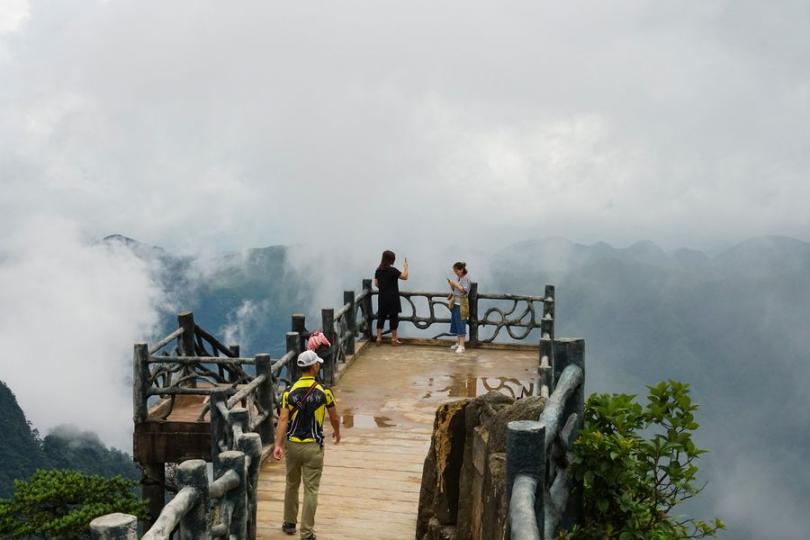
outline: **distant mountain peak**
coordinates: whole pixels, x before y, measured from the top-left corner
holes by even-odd
[[[142,243],[134,239],[121,234],[116,233],[107,236],[102,239],[102,242],[108,243],[117,242],[129,245],[139,245]]]
[[[138,256],[145,257],[152,257],[154,256],[163,257],[167,255],[166,251],[161,247],[151,245],[121,234],[116,233],[107,236],[102,239],[100,243],[105,245],[114,246],[123,246],[129,249]]]

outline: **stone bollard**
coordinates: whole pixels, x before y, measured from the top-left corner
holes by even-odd
[[[255,540],[256,536],[257,520],[257,493],[258,481],[261,463],[262,443],[258,434],[252,433],[245,433],[237,441],[237,448],[246,454],[246,479],[247,501],[247,540]]]
[[[121,513],[114,513],[98,517],[91,521],[90,525],[91,533],[92,540],[137,540],[137,519],[135,516]]]

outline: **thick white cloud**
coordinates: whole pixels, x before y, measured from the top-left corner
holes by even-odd
[[[303,241],[328,230],[360,243],[382,234],[398,241],[421,239],[437,230],[490,243],[543,234],[623,242],[648,237],[668,245],[718,242],[771,233],[808,236],[802,203],[810,194],[806,145],[810,75],[805,31],[810,16],[805,3],[707,2],[691,5],[655,2],[489,3],[368,2],[310,3],[242,2],[238,7],[215,2],[33,1],[25,24],[1,37],[4,54],[0,67],[0,169],[6,197],[2,205],[6,231],[33,206],[76,221],[93,236],[118,231],[171,247],[239,247]]]
[[[29,4],[28,0],[3,0],[0,4],[0,36],[4,33],[14,32],[22,25],[29,15]]]
[[[83,239],[74,224],[64,220],[38,216],[15,229],[13,240],[4,243],[0,256],[0,340],[3,345],[0,377],[15,393],[21,406],[36,428],[44,432],[60,424],[76,424],[102,434],[107,443],[130,451],[132,426],[131,375],[132,343],[154,335],[159,307],[168,305],[150,278],[150,270],[130,250],[120,245],[92,244]]]

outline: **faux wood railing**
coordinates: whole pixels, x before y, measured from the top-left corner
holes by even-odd
[[[561,527],[566,529],[580,520],[581,492],[572,476],[570,466],[573,459],[573,444],[583,420],[584,406],[584,340],[558,340],[555,347],[557,353],[553,365],[542,368],[549,372],[542,380],[550,380],[552,391],[538,421],[513,421],[508,424],[506,445],[507,495],[509,502],[510,536],[512,540],[553,540]]]
[[[178,314],[178,328],[152,345],[141,343],[134,346],[133,377],[133,417],[136,424],[170,420],[178,396],[206,396],[208,400],[197,417],[198,422],[210,418],[212,457],[215,479],[212,483],[203,482],[205,461],[188,459],[178,467],[179,491],[169,504],[163,507],[163,463],[147,464],[145,472],[159,479],[144,484],[144,495],[149,501],[154,522],[144,538],[167,538],[177,529],[182,539],[227,537],[242,539],[255,537],[256,478],[262,447],[272,443],[282,391],[301,375],[294,361],[310,336],[304,315],[292,314],[291,331],[286,334],[286,353],[277,360],[265,354],[242,358],[238,345],[226,345],[194,322],[193,313]],[[535,329],[540,333],[540,360],[533,392],[547,396],[554,384],[557,365],[554,332],[554,286],[546,286],[544,296],[478,293],[478,283],[473,283],[470,293],[470,346],[475,346],[496,341],[503,331],[513,341],[527,340]],[[373,339],[373,322],[378,316],[374,313],[372,279],[363,280],[361,293],[345,290],[342,307],[321,309],[321,327],[331,344],[316,351],[325,361],[321,377],[326,384],[334,384],[339,365],[355,354],[357,339]],[[399,319],[424,330],[438,324],[450,324],[447,293],[402,291],[400,296],[411,310]],[[135,538],[134,517],[113,513],[94,521],[93,536],[99,538]],[[426,303],[426,313],[416,309],[421,300]],[[519,480],[518,494],[525,489],[526,480]],[[481,336],[480,331],[491,329],[488,336]],[[255,375],[245,370],[247,366],[255,368]],[[436,315],[442,309],[447,310],[447,316]]]
[[[205,477],[205,460],[186,460],[179,466],[177,476],[179,491],[167,505],[163,506],[163,463],[145,464],[146,476],[158,479],[144,484],[144,496],[149,502],[154,522],[143,538],[168,538],[177,529],[181,538],[255,538],[256,518],[256,491],[262,448],[272,443],[281,393],[287,383],[279,377],[299,353],[299,335],[291,332],[287,337],[288,352],[275,362],[266,354],[240,358],[238,345],[225,346],[211,334],[194,323],[193,313],[178,314],[178,328],[151,346],[143,343],[135,345],[133,367],[133,417],[136,425],[166,421],[174,411],[177,396],[200,396],[208,398],[195,420],[202,422],[209,420],[213,469],[216,480],[208,486],[199,479],[200,466]],[[114,538],[128,538],[129,522],[125,517],[106,516],[93,530],[100,539],[107,534],[122,534]],[[245,370],[248,366],[255,368],[255,375]]]
[[[206,461],[197,459],[185,461],[177,467],[178,492],[164,508],[151,528],[142,536],[142,540],[168,540],[178,531],[180,540],[207,540],[217,538],[225,538],[231,540],[256,539],[256,497],[261,455],[261,442],[258,434],[242,432],[242,424],[246,416],[244,408],[229,411],[226,422],[232,431],[234,450],[227,450],[217,453],[214,463],[214,481],[208,482]],[[92,538],[100,540],[135,540],[137,536],[137,517],[125,514],[112,514],[95,519],[90,525]]]
[[[502,331],[513,341],[521,341],[529,338],[534,330],[539,330],[541,336],[548,335],[553,342],[555,288],[547,284],[544,296],[479,293],[478,284],[474,282],[468,295],[469,305],[469,340],[472,347],[482,343],[492,343],[500,338]],[[448,305],[449,292],[400,291],[400,297],[403,301],[404,313],[399,317],[399,321],[410,323],[419,330],[425,330],[439,324],[450,324],[450,309]],[[379,292],[370,290],[371,281],[367,280],[369,296],[378,296]],[[376,313],[371,313],[367,320],[369,329],[372,321],[377,319]],[[445,332],[441,332],[432,337],[437,338],[451,335]]]
[[[133,417],[136,424],[154,420],[166,420],[173,413],[177,396],[184,395],[208,396],[227,389],[235,401],[241,402],[248,413],[248,430],[259,432],[265,445],[272,441],[275,397],[279,394],[278,379],[273,375],[281,371],[297,353],[297,349],[292,350],[273,365],[268,354],[259,354],[254,357],[239,357],[239,345],[225,346],[209,333],[195,324],[192,312],[185,312],[178,316],[179,328],[152,346],[142,343],[134,345],[133,376]],[[197,420],[201,422],[210,411],[210,406],[205,404]],[[157,399],[162,400],[150,413],[149,403]],[[245,371],[244,366],[253,366],[257,374],[253,375]],[[288,342],[297,344],[298,340],[296,336]],[[171,343],[175,345],[171,351],[166,350]]]

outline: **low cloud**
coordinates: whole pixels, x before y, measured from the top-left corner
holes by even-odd
[[[807,13],[800,3],[716,2],[685,10],[627,0],[606,7],[589,2],[496,6],[486,2],[313,5],[249,1],[239,8],[187,0],[156,4],[130,0],[103,2],[32,0],[4,13],[9,28],[0,38],[0,167],[4,189],[16,198],[0,203],[6,228],[34,208],[81,222],[82,229],[99,238],[114,230],[177,251],[244,249],[264,245],[306,243],[365,244],[373,253],[383,244],[454,243],[461,237],[488,249],[525,238],[559,235],[577,240],[625,243],[648,237],[665,245],[713,246],[763,234],[810,235],[801,201],[808,200],[810,162],[802,144],[808,115]]]
[[[710,480],[713,500],[713,512],[737,530],[746,532],[749,538],[798,539],[807,538],[807,497],[803,487],[798,482],[794,484],[786,472],[795,466],[797,471],[805,468],[802,460],[778,450],[772,454],[779,457],[781,463],[775,464],[763,457],[753,458],[738,448],[736,452],[729,452],[728,455],[737,455],[730,462],[718,465]]]
[[[35,427],[44,432],[59,424],[74,424],[99,433],[107,443],[128,450],[131,445],[130,434],[132,429],[131,374],[132,343],[152,337],[158,324],[160,311],[168,306],[146,263],[123,245],[94,243],[83,237],[74,222],[40,216],[19,224],[0,250],[0,338],[4,348],[0,376],[14,391],[22,408]]]
[[[266,302],[258,302],[250,300],[245,300],[234,310],[227,314],[227,324],[220,328],[220,332],[223,338],[225,344],[239,344],[242,350],[249,350],[252,345],[252,333],[257,325],[261,325],[267,314],[268,306]]]

